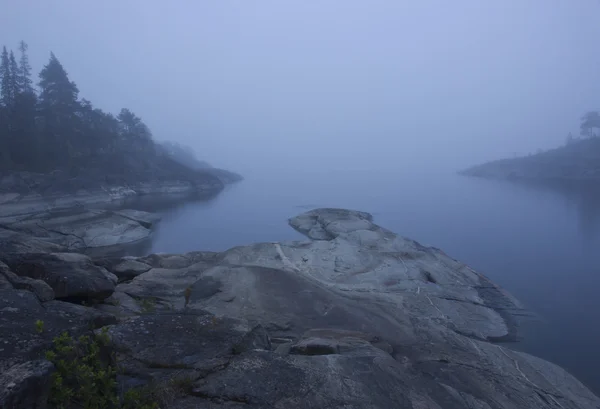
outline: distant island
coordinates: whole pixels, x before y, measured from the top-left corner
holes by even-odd
[[[125,107],[116,115],[105,112],[79,96],[79,90],[55,55],[51,53],[50,58],[39,74],[38,88],[33,86],[26,42],[21,42],[18,49],[19,56],[3,47],[0,57],[0,215],[32,211],[41,208],[57,208],[89,203],[101,203],[136,195],[176,193],[212,193],[220,191],[225,184],[241,180],[240,175],[210,166],[205,162],[197,160],[191,148],[171,143],[156,143],[151,131],[141,118]]]
[[[581,130],[582,138],[574,138],[570,133],[565,145],[554,149],[527,156],[493,161],[471,167],[460,172],[464,175],[494,179],[536,182],[600,182],[600,114],[596,112],[588,112],[582,117]]]

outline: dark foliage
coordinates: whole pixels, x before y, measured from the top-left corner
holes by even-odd
[[[204,161],[199,160],[191,147],[179,143],[167,141],[161,143],[160,146],[163,151],[173,159],[191,169],[206,169],[211,168],[211,165]]]
[[[77,183],[78,177],[85,182],[112,184],[171,179],[195,179],[196,175],[170,158],[153,140],[151,132],[141,119],[128,109],[124,108],[115,116],[94,107],[90,101],[79,98],[79,90],[75,83],[69,79],[67,72],[54,53],[39,74],[38,90],[34,90],[26,43],[19,44],[19,58],[4,47],[0,56],[0,172],[22,171],[48,174],[54,171],[59,171],[69,176],[60,180],[71,180]]]

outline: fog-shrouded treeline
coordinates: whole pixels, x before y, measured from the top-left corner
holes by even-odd
[[[48,62],[39,73],[37,80],[33,78],[27,52],[28,48],[26,42],[21,42],[16,51],[2,47],[0,66],[0,170],[43,172],[75,166],[130,153],[141,153],[150,157],[160,154],[158,147],[153,141],[151,132],[141,119],[125,107],[116,116],[93,106],[91,102],[80,97],[77,85],[69,79],[67,72],[53,52]]]

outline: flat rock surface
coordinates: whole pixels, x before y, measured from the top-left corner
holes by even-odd
[[[122,354],[131,357],[129,371],[140,379],[159,378],[185,370],[195,383],[188,396],[177,398],[183,407],[211,407],[302,408],[542,408],[600,408],[600,400],[573,377],[556,365],[494,343],[518,339],[518,317],[529,314],[515,299],[479,273],[442,252],[397,235],[373,223],[370,214],[339,209],[317,209],[291,219],[289,224],[312,239],[304,242],[264,243],[234,248],[222,253],[197,252],[180,255],[163,254],[136,259],[153,268],[116,287],[112,308],[131,316],[138,304],[143,316],[113,326],[110,331]],[[252,340],[240,347],[243,338]]]
[[[266,331],[259,326],[253,328],[244,321],[216,317],[208,312],[188,311],[183,313],[167,312],[147,314],[132,318],[119,325],[111,326],[108,332],[117,351],[124,353],[137,364],[142,364],[150,368],[177,369],[198,369],[232,355],[256,348],[267,349],[271,347]],[[134,365],[129,372],[135,371]]]
[[[132,210],[113,211],[103,210],[90,210],[67,214],[54,212],[48,212],[5,220],[2,224],[5,229],[28,236],[33,239],[54,243],[72,250],[78,251],[93,248],[114,246],[132,243],[148,238],[151,233],[151,227],[160,217],[151,213]]]
[[[5,234],[0,237],[0,254],[38,253],[61,252],[67,251],[66,247],[44,240],[18,233],[8,230],[4,230]]]
[[[160,220],[160,216],[156,214],[138,210],[128,209],[124,209],[113,212],[117,215],[122,216],[129,219],[137,222],[143,226],[149,229],[153,225]]]
[[[18,216],[34,214],[54,209],[69,209],[108,204],[114,201],[121,201],[136,197],[150,195],[180,195],[191,196],[199,194],[215,194],[222,190],[224,186],[218,176],[204,171],[195,171],[162,157],[156,157],[151,160],[135,161],[129,156],[127,162],[116,165],[117,173],[111,173],[115,168],[115,163],[107,158],[98,158],[92,161],[86,160],[78,164],[70,163],[69,170],[42,173],[22,172],[11,172],[0,174],[0,216]],[[123,172],[123,166],[128,167],[127,171]]]

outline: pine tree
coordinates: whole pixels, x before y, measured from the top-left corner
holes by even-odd
[[[10,150],[9,146],[10,132],[8,106],[7,108],[8,98],[9,64],[9,59],[6,47],[4,47],[0,56],[0,169],[7,168],[11,166]]]
[[[1,158],[4,164],[12,164],[12,148],[14,140],[14,126],[15,94],[13,68],[11,58],[15,59],[12,50],[10,54],[4,46],[0,58],[0,100],[2,109],[0,113],[0,148],[2,152]]]
[[[34,92],[32,84],[31,75],[31,68],[27,54],[28,46],[24,41],[21,41],[19,45],[20,56],[19,65],[19,73],[18,77],[20,92]]]
[[[10,91],[10,95],[12,103],[14,104],[18,95],[20,94],[19,81],[19,69],[12,49],[9,54],[10,79],[9,85]]]
[[[75,83],[69,80],[67,73],[61,64],[52,52],[50,59],[47,65],[45,65],[39,75],[40,79],[39,85],[41,89],[40,96],[40,103],[43,108],[52,109],[58,114],[64,116],[71,116],[75,113],[77,106],[78,89]]]
[[[121,141],[123,149],[129,152],[140,152],[144,151],[149,153],[154,152],[154,144],[151,132],[147,125],[137,116],[127,108],[123,108],[120,112],[117,118],[119,120]]]
[[[0,59],[0,102],[6,107],[12,105],[11,96],[11,77],[10,62],[9,55],[5,46],[4,45]]]
[[[132,154],[138,155],[137,166],[151,168],[156,151],[150,130],[138,116],[124,108],[117,118],[95,107],[87,100],[78,100],[79,91],[75,83],[70,80],[67,73],[53,53],[39,75],[39,98],[32,84],[27,43],[21,42],[19,46],[20,58],[16,59],[13,53],[4,47],[0,55],[0,169],[46,172],[54,169],[75,170],[88,166],[117,166],[121,169],[130,169],[124,159]]]
[[[582,122],[580,126],[581,131],[581,135],[586,135],[584,136],[592,137],[596,136],[594,132],[594,128],[600,129],[600,112],[594,111],[590,111],[583,115],[581,119]]]
[[[128,109],[123,107],[117,117],[121,124],[123,135],[136,135],[137,130],[141,123],[141,119]]]
[[[78,89],[74,82],[70,81],[66,71],[52,52],[50,59],[39,74],[40,82],[39,109],[43,123],[45,149],[50,150],[50,156],[55,160],[64,161],[75,155],[77,142],[75,138],[77,133],[75,124],[76,114],[79,107],[77,100],[78,94]]]
[[[9,58],[13,79],[12,87],[15,93],[14,102],[14,108],[11,114],[12,129],[10,142],[11,158],[13,164],[24,169],[34,169],[42,156],[40,149],[38,134],[36,126],[36,111],[37,97],[32,86],[31,73],[31,69],[26,52],[27,50],[27,44],[21,40],[19,47],[21,53],[18,66],[15,58]]]

